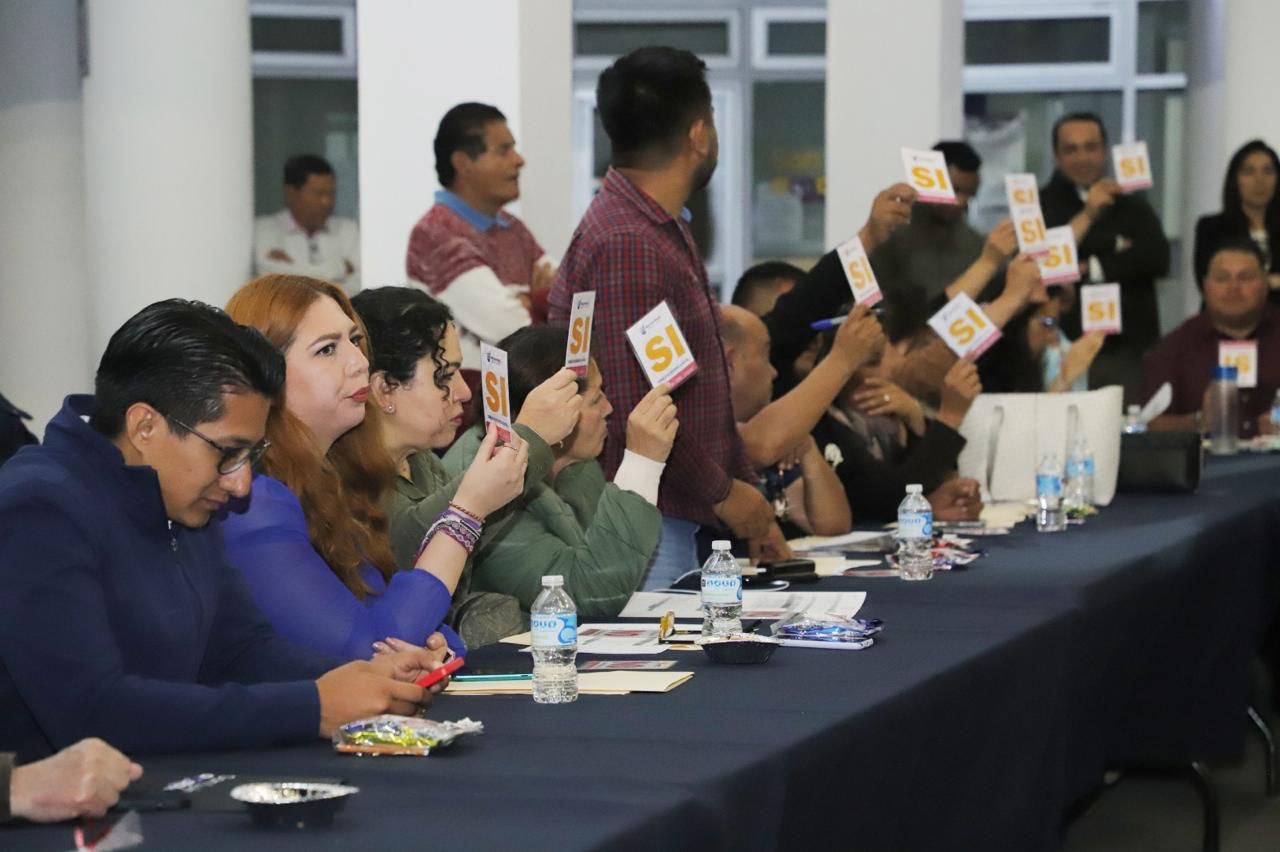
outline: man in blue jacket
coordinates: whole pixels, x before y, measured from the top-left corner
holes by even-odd
[[[228,498],[249,493],[252,463],[266,450],[266,416],[285,379],[284,358],[260,335],[204,304],[173,300],[146,307],[112,336],[97,372],[94,396],[70,396],[48,427],[44,446],[24,448],[0,470],[0,707],[0,751],[16,751],[20,760],[37,759],[91,735],[133,754],[249,747],[328,735],[342,723],[382,712],[415,714],[431,697],[412,681],[439,664],[444,640],[433,636],[434,646],[341,665],[279,638],[260,614],[236,571],[225,563],[220,529],[209,520]]]

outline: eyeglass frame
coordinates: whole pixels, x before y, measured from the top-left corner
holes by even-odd
[[[219,452],[220,456],[216,468],[220,476],[229,476],[242,468],[247,464],[254,465],[271,446],[271,442],[265,438],[256,444],[246,447],[241,446],[231,447],[220,444],[193,427],[170,415],[164,415],[166,419],[181,427],[202,440]],[[245,453],[244,458],[229,469],[222,469],[225,464],[239,453]]]

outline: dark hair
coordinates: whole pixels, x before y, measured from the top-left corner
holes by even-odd
[[[370,351],[370,373],[383,372],[390,385],[406,384],[414,380],[419,360],[430,354],[436,367],[431,378],[436,387],[447,391],[447,380],[444,375],[448,367],[444,357],[444,340],[452,316],[448,308],[422,291],[410,287],[389,286],[360,291],[350,301],[366,327]]]
[[[1255,153],[1264,153],[1269,157],[1279,179],[1280,177],[1280,158],[1275,150],[1260,139],[1255,139],[1248,142],[1235,152],[1231,158],[1226,171],[1222,194],[1223,211],[1226,217],[1234,222],[1242,232],[1247,233],[1249,229],[1249,224],[1243,210],[1243,204],[1238,184],[1238,175],[1248,157]],[[1280,230],[1280,192],[1275,192],[1268,204],[1265,214],[1265,221],[1269,234]]]
[[[1247,236],[1229,235],[1223,237],[1212,249],[1209,255],[1208,265],[1211,266],[1213,258],[1224,251],[1231,251],[1249,254],[1257,260],[1265,274],[1267,267],[1265,256],[1261,249],[1253,239]]]
[[[710,118],[712,108],[711,93],[705,78],[706,64],[694,54],[686,50],[660,46],[639,48],[621,57],[601,73],[596,89],[597,109],[612,146],[612,164],[623,167],[644,167],[666,163],[679,149],[681,140],[696,120]]]
[[[1028,338],[1029,326],[1041,304],[1030,304],[1008,321],[1003,330],[1003,334],[991,348],[979,358],[977,364],[983,392],[998,393],[1038,393],[1044,391],[1044,374],[1041,359],[1032,353]],[[1050,299],[1061,300],[1062,292],[1061,288],[1053,288],[1048,293]]]
[[[148,404],[165,416],[170,429],[180,436],[188,432],[177,420],[194,427],[223,417],[225,393],[256,393],[273,400],[280,391],[285,381],[285,358],[259,331],[236,323],[222,310],[200,302],[172,299],[151,304],[130,318],[111,336],[95,376],[95,400],[89,423],[99,433],[114,438],[123,431],[127,409],[138,401]]]
[[[517,417],[529,393],[563,367],[568,337],[568,327],[559,325],[538,325],[523,327],[500,341],[497,347],[506,351],[508,358],[508,390],[512,421]],[[579,393],[585,385],[584,381],[579,378]]]
[[[961,171],[974,174],[980,170],[982,163],[981,158],[975,149],[966,142],[957,140],[943,140],[933,146],[933,150],[942,152],[946,163]]]
[[[465,102],[452,107],[441,120],[433,143],[437,176],[442,187],[449,188],[456,179],[457,173],[451,162],[452,155],[461,149],[472,161],[485,152],[484,129],[491,122],[506,122],[506,116],[494,106],[475,102]]]
[[[314,154],[299,154],[288,159],[284,167],[284,184],[291,187],[300,188],[304,186],[311,175],[334,175],[334,170],[331,164],[324,158]]]
[[[1052,148],[1056,153],[1058,146],[1059,129],[1065,124],[1070,122],[1085,121],[1094,123],[1098,126],[1104,146],[1107,142],[1108,135],[1102,119],[1096,113],[1084,111],[1067,113],[1054,122],[1051,133]]]
[[[746,270],[738,280],[731,301],[734,305],[746,307],[756,294],[773,286],[775,282],[781,279],[795,283],[807,273],[798,267],[785,261],[771,260],[759,263]]]

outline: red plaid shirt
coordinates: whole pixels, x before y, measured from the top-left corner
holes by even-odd
[[[574,234],[551,291],[549,302],[549,321],[566,324],[573,292],[596,290],[592,354],[602,371],[605,391],[617,411],[608,422],[608,439],[600,461],[610,479],[616,473],[625,449],[627,415],[651,388],[625,334],[627,329],[660,302],[666,300],[698,363],[698,371],[674,392],[680,426],[659,491],[658,509],[664,514],[703,524],[716,524],[712,506],[727,497],[734,476],[750,480],[751,473],[733,420],[727,370],[719,327],[719,315],[704,267],[686,221],[675,218],[618,172],[610,168],[599,191]]]

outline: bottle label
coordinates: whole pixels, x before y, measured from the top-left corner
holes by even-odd
[[[576,644],[577,634],[577,614],[536,614],[531,616],[532,645],[536,647],[562,647]]]
[[[1086,476],[1093,476],[1095,472],[1095,465],[1093,457],[1086,457],[1083,462],[1082,467],[1082,473]]]
[[[932,512],[900,512],[898,516],[898,538],[905,539],[926,539],[932,537]]]
[[[740,575],[710,575],[704,572],[701,576],[701,600],[703,605],[729,605],[741,603],[742,599],[742,584]]]
[[[1075,459],[1068,459],[1066,466],[1066,476],[1068,479],[1072,479],[1078,476],[1082,473],[1082,466],[1081,462]]]
[[[1037,492],[1038,496],[1060,497],[1062,490],[1062,477],[1054,474],[1038,474],[1036,478],[1037,484]]]

